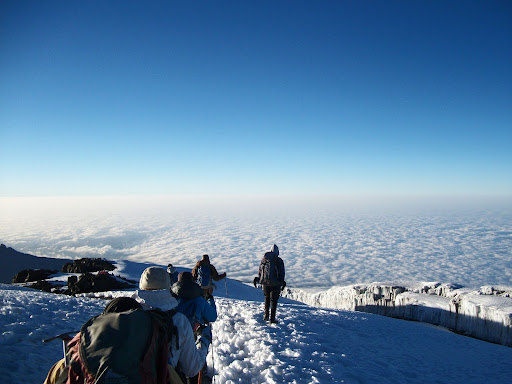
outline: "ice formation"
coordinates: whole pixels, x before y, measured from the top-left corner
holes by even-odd
[[[342,309],[372,313],[402,319],[424,322],[443,327],[465,335],[495,343],[512,346],[512,287],[496,286],[485,286],[475,290],[452,284],[443,284],[436,282],[414,283],[404,283],[385,282],[377,283],[353,285],[342,287],[334,287],[326,291],[313,294],[297,289],[286,289],[283,295],[288,298],[300,301],[312,306],[337,309]]]

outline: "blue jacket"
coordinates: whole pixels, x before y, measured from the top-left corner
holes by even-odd
[[[179,281],[172,286],[172,292],[178,302],[176,310],[186,316],[193,327],[197,323],[205,324],[206,323],[215,321],[217,318],[217,314],[215,302],[213,296],[207,299],[202,296],[203,291],[199,285],[193,281]]]

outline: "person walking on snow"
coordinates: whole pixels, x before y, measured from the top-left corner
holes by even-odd
[[[195,282],[191,272],[181,272],[178,276],[178,282],[171,287],[171,294],[177,299],[178,303],[176,310],[187,317],[194,331],[194,334],[200,334],[202,327],[208,326],[210,322],[214,322],[217,318],[217,312],[215,302],[213,296],[204,297],[202,288]],[[202,378],[207,376],[207,365],[205,364],[201,373],[193,377],[187,378],[188,384],[197,383],[201,383]]]
[[[217,312],[215,302],[213,296],[209,296],[208,298],[203,297],[203,292],[200,286],[195,282],[191,273],[189,272],[181,272],[178,276],[178,281],[171,288],[171,292],[178,302],[176,309],[179,312],[184,314],[189,320],[194,330],[196,330],[198,325],[206,325],[211,322],[214,322],[217,318]]]
[[[279,256],[279,250],[278,246],[274,244],[271,248],[270,252],[265,253],[260,263],[258,275],[254,280],[254,286],[258,282],[261,284],[265,298],[264,315],[264,320],[269,322],[269,309],[270,311],[270,323],[278,323],[276,316],[277,303],[281,292],[286,285],[285,278],[285,269],[283,260]]]
[[[196,340],[194,336],[192,328],[186,316],[178,312],[172,318],[174,325],[177,329],[177,336],[174,336],[170,343],[169,360],[169,364],[175,369],[179,368],[186,377],[194,377],[200,372],[205,364],[209,346],[212,339],[211,328],[208,326],[202,329]],[[177,300],[171,295],[170,288],[170,279],[169,275],[165,269],[160,267],[149,267],[143,271],[139,284],[139,290],[131,297],[141,304],[144,310],[158,309],[162,311],[169,311],[175,308],[178,304]]]
[[[214,286],[213,281],[218,281],[226,278],[226,272],[219,274],[214,266],[210,262],[208,254],[203,254],[202,259],[197,262],[192,271],[192,274],[197,283],[200,285],[203,290],[203,296],[206,298],[212,296]]]
[[[178,281],[178,272],[176,267],[175,267],[170,263],[168,266],[167,271],[170,277],[170,281],[171,287]]]

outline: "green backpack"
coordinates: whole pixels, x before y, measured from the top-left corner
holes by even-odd
[[[71,384],[119,384],[168,384],[170,375],[167,360],[172,336],[176,335],[176,343],[178,348],[177,330],[172,321],[175,311],[162,312],[158,310],[146,311],[138,309],[119,313],[106,313],[92,318],[84,324],[81,330],[68,344],[69,369],[67,371],[66,383]]]

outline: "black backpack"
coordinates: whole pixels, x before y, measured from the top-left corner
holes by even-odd
[[[168,362],[169,346],[174,334],[178,346],[177,330],[172,321],[175,311],[164,312],[157,310],[146,311],[142,310],[134,310],[126,312],[102,314],[92,318],[84,324],[81,330],[68,344],[68,357],[70,362],[66,378],[68,383],[73,384],[120,383],[169,384],[169,373]]]
[[[280,274],[278,262],[278,255],[272,252],[266,252],[261,262],[260,267],[260,284],[265,285],[275,286],[279,286],[283,283],[280,280]]]

